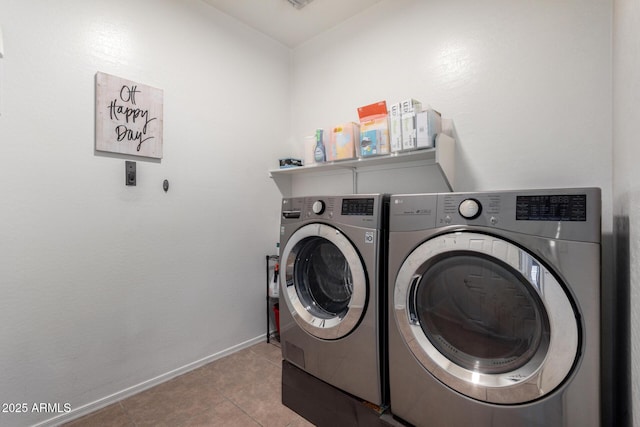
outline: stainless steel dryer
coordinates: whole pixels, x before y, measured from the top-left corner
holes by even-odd
[[[444,427],[534,427],[600,426],[600,273],[601,199],[600,189],[572,189],[407,195],[392,195],[390,203],[389,246],[389,368],[391,413],[417,426]]]
[[[385,306],[380,306],[380,299],[385,300],[386,289],[382,284],[385,278],[381,273],[384,244],[386,244],[386,210],[388,206],[388,195],[360,195],[346,196],[286,198],[282,201],[281,233],[280,327],[283,355],[285,359],[317,378],[359,398],[377,405],[384,404],[382,323]]]

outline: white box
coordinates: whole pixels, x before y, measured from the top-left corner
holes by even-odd
[[[311,165],[316,163],[315,158],[315,153],[316,139],[315,135],[304,136],[304,165]]]
[[[416,113],[421,111],[422,109],[421,102],[414,99],[407,99],[401,102],[400,101],[401,114],[410,113]]]
[[[417,135],[416,148],[431,148],[435,147],[435,142],[437,135],[442,131],[441,114],[433,109],[427,109],[427,110],[417,113],[416,118],[416,129]]]
[[[391,104],[389,111],[389,126],[390,148],[390,152],[398,152],[402,150],[402,130],[401,107],[401,103]]]
[[[400,102],[401,117],[402,123],[402,150],[404,151],[416,149],[417,140],[416,127],[416,114],[422,110],[421,102],[410,98]]]
[[[403,113],[401,117],[402,125],[402,151],[412,150],[416,148],[417,139],[416,126],[416,112],[410,112],[408,113]]]

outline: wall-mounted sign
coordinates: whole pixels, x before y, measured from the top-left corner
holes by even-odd
[[[96,150],[117,153],[156,158],[163,158],[163,94],[162,90],[100,72],[96,76]]]

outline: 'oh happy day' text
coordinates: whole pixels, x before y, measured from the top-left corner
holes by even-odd
[[[137,142],[136,150],[140,151],[142,143],[155,137],[147,135],[148,124],[152,121],[157,119],[154,117],[150,117],[149,110],[144,110],[136,107],[132,108],[124,104],[120,104],[117,97],[110,102],[108,107],[111,120],[118,122],[124,119],[124,124],[118,124],[115,129],[118,142],[127,141]],[[125,85],[120,90],[119,99],[124,103],[130,103],[135,106],[136,104],[136,94],[140,92],[135,85],[130,87]],[[135,125],[143,123],[142,129],[130,128]]]

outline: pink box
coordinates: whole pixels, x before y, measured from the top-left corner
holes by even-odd
[[[329,145],[327,152],[327,160],[330,161],[352,159],[356,157],[356,146],[358,145],[360,133],[360,125],[353,122],[342,124],[331,129],[331,133]]]

